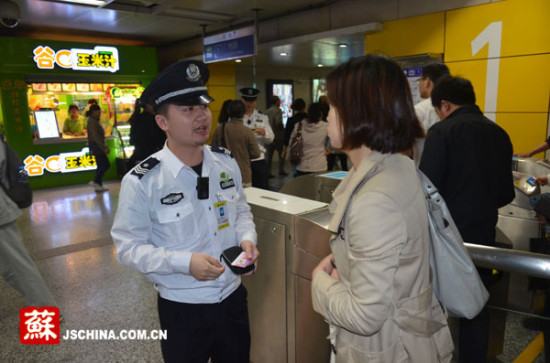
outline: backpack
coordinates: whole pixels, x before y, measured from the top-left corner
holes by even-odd
[[[32,190],[28,182],[28,176],[23,164],[17,153],[7,143],[3,141],[3,136],[0,134],[1,143],[3,143],[5,147],[6,162],[5,179],[0,177],[0,185],[13,202],[15,202],[19,208],[28,208],[32,203],[33,195]],[[9,186],[4,185],[2,181],[6,179]]]

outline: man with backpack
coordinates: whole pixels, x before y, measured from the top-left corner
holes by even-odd
[[[0,272],[5,281],[20,293],[25,299],[28,306],[58,306],[50,290],[44,281],[37,267],[24,246],[19,228],[16,223],[16,219],[21,215],[18,205],[8,194],[12,189],[9,183],[13,178],[12,172],[8,172],[10,165],[14,163],[14,151],[5,142],[3,137],[0,133],[0,182],[2,186],[0,190]],[[27,203],[17,202],[22,206]]]

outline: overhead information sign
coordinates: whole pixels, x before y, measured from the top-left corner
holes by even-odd
[[[221,61],[248,57],[256,55],[255,44],[255,32],[253,26],[203,38],[203,44],[204,46],[203,59],[205,63],[209,63]]]

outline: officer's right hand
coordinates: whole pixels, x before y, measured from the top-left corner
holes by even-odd
[[[225,270],[225,266],[221,264],[219,260],[214,257],[207,254],[199,253],[193,253],[191,257],[190,264],[190,274],[194,277],[199,281],[214,280],[220,276]]]

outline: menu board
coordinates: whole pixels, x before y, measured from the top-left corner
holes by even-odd
[[[48,83],[47,85],[48,91],[57,92],[61,91],[62,87],[61,88],[61,83]]]
[[[75,84],[73,83],[62,83],[62,90],[66,92],[74,92],[76,89]]]
[[[76,86],[76,90],[80,92],[89,92],[90,90],[90,85],[86,83],[77,83]]]
[[[38,132],[38,138],[55,138],[59,137],[59,131],[55,111],[51,109],[35,110],[34,113],[34,117]]]

